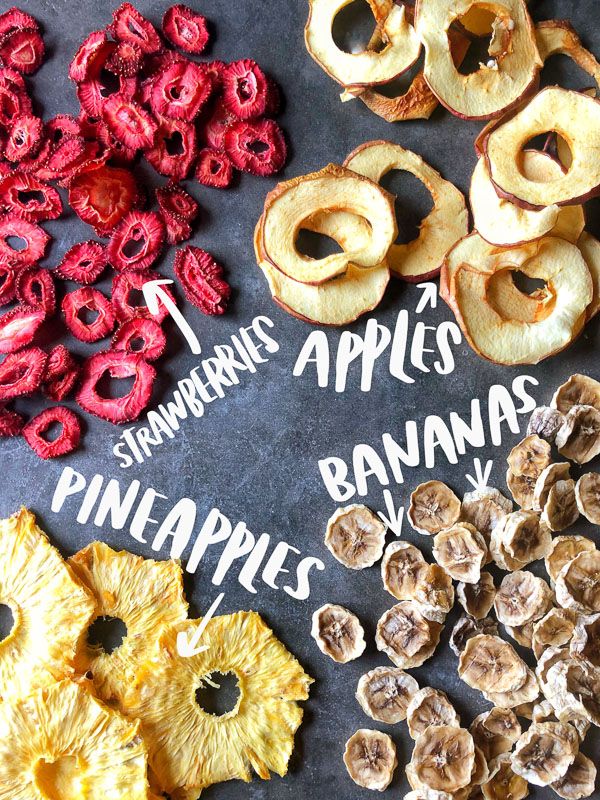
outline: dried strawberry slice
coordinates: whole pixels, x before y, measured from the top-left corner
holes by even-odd
[[[177,251],[174,264],[174,272],[182,287],[188,301],[197,306],[204,313],[210,315],[219,315],[225,312],[231,292],[229,284],[222,278],[223,272],[222,268],[209,253],[199,248],[189,246]]]
[[[224,71],[227,65],[224,61],[218,60],[215,60],[203,63],[203,66],[210,78],[214,89],[221,89],[222,85],[222,79]]]
[[[32,109],[30,98],[27,95],[16,90],[6,82],[0,80],[0,125],[8,129],[19,116],[30,113]]]
[[[81,383],[75,398],[82,408],[92,414],[116,424],[135,421],[150,401],[156,372],[141,354],[112,350],[98,353],[87,359],[83,366]],[[112,378],[135,378],[133,385],[129,392],[123,396],[114,398],[102,396],[98,391],[97,387],[102,377],[107,374]]]
[[[77,449],[81,438],[81,428],[78,416],[71,410],[63,406],[56,406],[44,410],[35,416],[23,427],[22,434],[30,448],[42,459],[49,459],[65,455]],[[61,426],[61,430],[55,438],[49,440],[46,436],[51,427],[57,424]]]
[[[56,305],[56,293],[52,273],[47,269],[31,267],[21,271],[17,277],[16,292],[17,297],[22,304],[35,308],[39,308],[44,311],[46,316],[50,316],[54,313]]]
[[[62,211],[62,202],[59,194],[54,188],[49,186],[32,175],[20,172],[12,172],[0,180],[0,208],[13,213],[29,222],[36,222],[58,218]]]
[[[55,402],[60,402],[67,398],[74,390],[78,382],[80,375],[80,367],[75,368],[67,371],[60,377],[46,383],[42,387],[44,395]]]
[[[267,77],[255,61],[250,59],[231,62],[225,69],[222,76],[223,94],[223,101],[226,108],[239,119],[247,119],[260,116],[265,113],[269,103],[269,97],[270,85]]]
[[[31,74],[39,68],[43,61],[45,50],[43,39],[38,31],[33,28],[18,28],[3,36],[0,42],[0,60],[8,67],[19,71],[24,74]]]
[[[102,67],[97,77],[88,79],[77,84],[77,96],[83,110],[88,114],[94,117],[102,117],[104,105],[108,97],[118,93],[131,101],[135,98],[138,88],[138,83],[135,77],[129,78],[119,75],[116,83],[114,74]]]
[[[163,245],[165,234],[164,224],[159,214],[155,212],[149,212],[131,211],[116,228],[107,247],[107,255],[109,263],[117,270],[145,270],[159,257]]]
[[[181,61],[173,64],[154,79],[150,99],[151,108],[155,114],[175,119],[182,119],[189,122],[193,121],[210,96],[212,89],[212,84],[210,78],[200,65],[189,61]]]
[[[110,32],[118,41],[131,42],[139,46],[144,53],[154,53],[160,51],[162,46],[160,38],[152,23],[140,14],[134,6],[126,2],[114,11]]]
[[[71,115],[65,114],[58,114],[46,122],[45,126],[46,134],[55,145],[65,136],[83,136],[83,132],[81,123],[79,119]]]
[[[54,180],[62,177],[68,174],[87,156],[87,147],[88,143],[80,136],[74,136],[67,134],[59,139],[58,143],[52,145],[49,153],[44,163],[35,173],[38,178],[42,180]]]
[[[219,99],[215,105],[212,114],[202,128],[202,135],[207,145],[217,150],[222,150],[224,146],[224,136],[226,131],[235,119],[235,118],[224,106],[222,99]]]
[[[12,124],[9,133],[9,137],[5,147],[4,154],[5,158],[12,162],[19,162],[24,158],[33,155],[39,148],[41,144],[43,131],[43,124],[41,119],[33,115],[28,114],[17,117]]]
[[[142,355],[148,361],[153,361],[160,358],[166,346],[166,336],[160,324],[153,320],[139,317],[135,317],[123,323],[118,329],[112,339],[111,350],[121,350]]]
[[[17,29],[27,28],[39,30],[37,19],[16,7],[12,7],[8,10],[0,15],[0,37],[12,32]]]
[[[171,44],[189,53],[199,54],[204,50],[209,40],[209,34],[206,18],[194,11],[184,4],[177,4],[168,8],[163,17],[162,24],[163,33]]]
[[[20,434],[25,423],[25,419],[18,413],[3,406],[4,407],[0,407],[0,438],[12,437]]]
[[[256,175],[265,176],[278,172],[285,164],[287,149],[282,130],[273,120],[267,119],[252,121],[240,121],[232,123],[225,132],[224,141],[225,150],[236,168]]]
[[[0,217],[0,260],[12,261],[18,264],[32,264],[40,260],[44,254],[50,237],[40,226],[23,219],[12,213],[8,213]],[[20,248],[12,246],[14,239],[21,240],[23,244]]]
[[[118,74],[130,78],[136,75],[139,71],[143,62],[144,54],[139,45],[133,42],[121,41],[117,46],[106,63],[106,68]]]
[[[91,240],[75,244],[67,251],[59,265],[55,268],[55,272],[60,278],[87,285],[95,282],[100,276],[107,264],[106,247],[99,242]]]
[[[43,379],[43,390],[45,395],[56,402],[66,399],[73,390],[79,377],[80,367],[76,360],[67,348],[63,345],[59,344],[52,349],[49,355]]]
[[[103,166],[78,175],[71,181],[69,188],[69,204],[83,221],[92,225],[100,235],[113,229],[134,206],[137,195],[136,181],[132,173],[126,169]]]
[[[137,150],[126,146],[121,142],[115,138],[104,121],[101,119],[97,125],[96,134],[96,138],[101,145],[113,165],[128,167],[134,160],[137,154]]]
[[[98,290],[88,286],[85,286],[65,295],[62,302],[62,308],[66,325],[74,336],[81,341],[89,343],[95,342],[107,336],[114,329],[116,318],[111,302]],[[85,311],[95,313],[96,317],[91,321],[85,321]]]
[[[120,141],[128,147],[135,149],[140,148],[144,149],[152,147],[157,130],[157,124],[149,113],[138,104],[130,99],[125,94],[117,93],[107,98],[103,105],[103,117],[111,133]]]
[[[46,318],[46,313],[42,308],[23,305],[19,305],[0,316],[0,353],[13,353],[30,344],[34,338],[36,333]]]
[[[46,353],[40,347],[28,347],[18,352],[9,354],[0,365],[0,401],[6,401],[17,397],[31,394],[40,387],[47,359]]]
[[[146,271],[134,271],[125,271],[116,275],[112,284],[112,301],[118,322],[124,322],[135,317],[150,318],[161,324],[169,312],[167,308],[159,299],[158,311],[153,315],[144,303],[142,290],[145,283],[156,280],[161,279],[160,275],[150,270]],[[161,289],[170,297],[171,301],[175,303],[174,296],[164,284]]]
[[[210,148],[204,148],[199,154],[195,175],[197,180],[202,184],[209,186],[220,188],[227,188],[231,183],[233,176],[233,165],[226,153]]]
[[[156,189],[156,197],[161,213],[172,215],[177,215],[188,221],[192,220],[197,216],[199,208],[198,203],[177,183],[170,182],[162,187]]]
[[[161,74],[174,63],[185,61],[185,57],[173,50],[167,49],[162,50],[162,51],[146,56],[142,69],[142,75],[144,79],[150,79]]]
[[[69,67],[69,76],[74,82],[78,83],[97,76],[110,53],[115,49],[115,45],[107,39],[105,30],[98,30],[90,33],[79,47]]]
[[[161,212],[161,216],[165,225],[166,233],[166,239],[169,244],[177,244],[187,240],[192,236],[192,228],[188,221],[179,215]]]
[[[4,263],[0,262],[0,307],[14,300],[16,296],[16,281],[20,268],[8,262]]]
[[[156,139],[154,146],[144,152],[145,157],[159,174],[181,180],[186,177],[197,154],[196,129],[193,123],[182,120],[176,120],[160,117]]]

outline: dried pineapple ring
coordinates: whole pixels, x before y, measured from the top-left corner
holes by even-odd
[[[412,66],[419,56],[421,44],[412,25],[407,21],[405,7],[396,5],[392,0],[373,0],[369,2],[385,46],[380,52],[369,50],[357,53],[347,53],[339,49],[333,39],[332,28],[336,15],[348,4],[350,0],[309,0],[309,14],[304,33],[307,50],[315,61],[335,80],[344,86],[360,86],[387,82],[397,77]]]
[[[600,411],[600,382],[586,375],[580,374],[573,374],[565,383],[558,387],[552,398],[552,406],[564,415],[574,406],[580,405],[593,406]]]
[[[432,656],[439,641],[442,625],[425,617],[417,603],[410,601],[402,601],[386,611],[378,621],[375,640],[377,649],[387,654],[391,661],[398,667],[406,669],[422,665],[426,660]]]
[[[410,504],[407,515],[410,524],[417,532],[429,535],[438,533],[445,529],[450,527],[458,521],[461,509],[461,505],[459,500],[451,489],[442,482],[433,480],[420,484],[410,495]]]
[[[546,786],[564,776],[568,769],[575,759],[579,748],[578,738],[574,729],[562,723],[535,723],[521,736],[516,745],[512,760],[513,770],[535,786]]]
[[[510,644],[497,636],[479,635],[469,640],[460,658],[458,670],[460,676],[470,687],[485,692],[507,692],[515,690],[523,686],[527,678],[527,668],[525,664]]]
[[[555,591],[558,604],[565,608],[571,608],[580,613],[587,614],[600,612],[600,552],[595,550],[581,552],[564,566],[556,579]]]
[[[366,646],[363,628],[355,614],[342,606],[333,604],[325,604],[313,613],[311,635],[322,652],[338,663],[346,663],[359,657],[363,653]]]
[[[459,582],[457,588],[456,592],[459,602],[468,615],[477,620],[484,619],[488,614],[493,606],[496,593],[493,577],[489,572],[482,572],[479,579],[476,583],[469,583]]]
[[[376,563],[382,557],[385,540],[386,528],[382,521],[367,506],[355,504],[340,508],[329,518],[324,542],[337,561],[350,569],[363,569]]]
[[[475,764],[475,748],[472,736],[467,730],[459,727],[445,725],[439,726],[431,725],[417,738],[411,761],[415,776],[418,781],[434,791],[455,792],[469,785]]]
[[[146,800],[149,796],[147,776],[147,754],[145,745],[139,733],[139,723],[128,720],[99,702],[81,686],[66,680],[40,690],[22,700],[0,704],[0,725],[3,734],[0,738],[0,773],[2,777],[1,795],[6,798],[59,798],[63,800],[75,800],[82,797],[97,798],[125,797],[129,800]]]
[[[487,560],[488,550],[483,536],[470,523],[457,523],[450,528],[437,534],[434,540],[433,554],[435,559],[453,580],[476,584],[481,576],[481,570]]]
[[[377,183],[392,170],[408,171],[423,183],[432,196],[434,206],[431,212],[421,223],[418,237],[407,244],[392,244],[387,255],[387,261],[393,274],[412,283],[428,279],[438,274],[447,251],[468,232],[468,215],[464,196],[453,184],[443,178],[417,154],[396,144],[379,140],[365,143],[353,151],[344,162],[345,167]]]
[[[425,687],[414,695],[407,709],[406,717],[410,736],[416,740],[429,726],[452,726],[460,729],[460,719],[454,707],[444,692],[430,687]]]
[[[427,563],[422,553],[416,546],[404,541],[392,541],[386,549],[381,566],[382,579],[385,589],[398,600],[409,600],[414,599],[416,589],[428,567]]]
[[[93,542],[70,558],[68,562],[73,571],[95,600],[95,618],[107,617],[121,619],[128,631],[120,646],[110,653],[84,639],[80,642],[75,661],[76,670],[80,674],[92,673],[94,687],[99,697],[106,702],[115,704],[127,715],[128,704],[127,696],[136,672],[151,659],[160,636],[168,625],[180,622],[187,618],[188,605],[184,598],[181,566],[175,561],[152,561],[125,551],[117,552],[102,542]]]
[[[593,761],[583,754],[579,752],[563,777],[558,781],[551,784],[551,787],[557,795],[565,800],[578,800],[593,796],[595,789],[597,770]]]
[[[390,724],[394,724],[406,719],[407,710],[412,698],[420,690],[417,681],[410,675],[399,668],[382,666],[376,668],[361,676],[357,688],[356,697],[365,713],[374,720]]]
[[[559,574],[565,565],[574,559],[579,553],[593,551],[597,548],[592,540],[579,535],[566,535],[556,537],[552,541],[551,548],[545,557],[545,567],[552,582],[555,582]]]
[[[390,736],[382,732],[368,729],[359,729],[346,743],[343,759],[351,779],[359,786],[373,790],[384,791],[390,785],[397,763],[396,748]]]
[[[270,770],[285,776],[293,748],[294,734],[302,719],[302,710],[295,702],[307,699],[309,686],[312,680],[255,612],[240,612],[212,618],[205,629],[210,648],[192,657],[179,656],[177,646],[177,632],[195,630],[201,620],[193,620],[168,628],[161,640],[158,655],[137,673],[130,713],[141,720],[141,729],[148,746],[150,764],[164,791],[170,793],[179,788],[199,791],[212,784],[236,778],[250,782],[253,769],[262,779],[268,779]],[[204,711],[196,701],[196,692],[212,674],[232,672],[237,678],[240,695],[234,709],[218,717]]]
[[[508,753],[521,734],[521,726],[513,710],[496,707],[479,715],[474,719],[469,729],[473,737],[476,746],[480,748],[488,762],[504,753]]]
[[[588,463],[600,453],[600,410],[590,405],[575,405],[567,413],[563,423],[556,436],[556,443],[559,453],[578,464]]]
[[[14,516],[0,521],[0,602],[10,608],[14,620],[12,629],[6,638],[0,641],[0,699],[7,700],[26,695],[35,690],[72,675],[77,643],[88,626],[94,611],[94,600],[76,578],[43,532],[36,524],[34,515],[22,507]]]

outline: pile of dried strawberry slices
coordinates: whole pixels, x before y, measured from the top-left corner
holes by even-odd
[[[72,396],[83,410],[114,423],[135,421],[151,401],[156,371],[154,363],[164,352],[166,339],[162,324],[169,311],[163,302],[154,315],[140,298],[145,283],[161,277],[152,268],[166,247],[190,239],[199,204],[181,184],[186,178],[209,187],[228,188],[237,170],[264,176],[280,171],[287,157],[284,134],[273,118],[279,107],[278,85],[250,58],[230,63],[198,59],[211,39],[206,19],[183,4],[167,8],[160,31],[129,3],[121,4],[106,29],[91,32],[74,55],[69,70],[80,106],[80,116],[60,115],[44,120],[36,107],[26,81],[43,63],[45,48],[39,24],[31,15],[14,7],[0,15],[0,306],[11,306],[0,315],[0,436],[21,435],[42,459],[73,452],[82,437],[79,415],[62,405],[50,405],[28,421],[13,406],[14,401],[38,392],[55,404]],[[223,314],[231,294],[221,267],[207,251],[187,245],[175,253],[174,272],[187,300],[207,315]],[[97,238],[71,243],[59,264],[42,266],[51,238],[41,224],[65,214],[68,207],[92,228]],[[143,158],[167,181],[150,191],[135,172]],[[109,378],[132,378],[131,389],[124,396],[112,397],[101,386]],[[69,337],[87,343],[99,343],[98,350],[81,362],[69,348]],[[114,272],[110,297],[93,286],[110,267]]]

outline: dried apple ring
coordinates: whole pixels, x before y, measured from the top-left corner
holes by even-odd
[[[591,234],[587,231],[584,231],[577,242],[591,274],[593,285],[593,298],[587,310],[587,321],[595,316],[600,309],[600,242]]]
[[[592,53],[584,48],[577,33],[568,20],[545,20],[536,24],[535,32],[538,49],[541,58],[544,63],[552,56],[558,54],[565,55],[572,59],[580,68],[591,76],[599,87],[600,85],[600,65]]]
[[[600,145],[600,101],[583,93],[552,86],[544,89],[517,113],[492,129],[483,144],[489,174],[499,194],[526,208],[539,209],[553,204],[562,205],[573,205],[589,199],[598,192],[600,185],[600,167],[597,155]],[[538,134],[554,132],[564,139],[572,152],[572,162],[567,172],[549,183],[528,179],[523,172],[520,154],[524,145]]]
[[[378,51],[368,49],[358,53],[347,53],[337,47],[333,38],[332,27],[336,16],[352,0],[309,0],[309,14],[305,29],[305,44],[310,55],[332,78],[344,86],[361,86],[387,82],[397,77],[412,66],[420,54],[421,44],[413,26],[408,22],[404,6],[396,5],[394,0],[369,0],[384,47]]]
[[[471,8],[481,6],[476,0],[418,0],[416,8],[416,29],[425,47],[424,75],[431,89],[445,107],[457,116],[469,119],[487,119],[498,116],[522,100],[523,96],[535,85],[542,62],[538,54],[533,26],[523,0],[498,0],[484,5],[495,17],[492,26],[492,39],[489,50],[490,61],[471,74],[463,75],[456,68],[449,45],[448,32],[453,23],[464,18]]]
[[[376,183],[345,168],[330,164],[322,170],[278,184],[267,196],[256,242],[260,262],[268,262],[289,278],[305,284],[318,285],[346,272],[351,264],[359,268],[369,268],[381,265],[397,235],[393,197]],[[358,247],[317,259],[300,254],[296,247],[297,234],[309,217],[317,211],[348,211],[367,220],[372,230],[367,241],[361,241]]]
[[[421,223],[419,237],[406,244],[392,244],[387,255],[388,264],[394,275],[409,282],[416,282],[429,279],[438,273],[446,253],[456,242],[468,233],[468,215],[464,196],[453,184],[443,178],[417,154],[398,145],[385,141],[372,141],[362,145],[352,152],[344,162],[344,166],[378,183],[391,170],[403,170],[412,174],[422,182],[431,194],[434,204],[432,211]]]

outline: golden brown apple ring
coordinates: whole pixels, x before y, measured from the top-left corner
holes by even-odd
[[[359,53],[347,53],[338,48],[333,39],[332,28],[336,15],[353,0],[309,0],[309,14],[305,29],[305,41],[307,49],[314,60],[335,80],[344,86],[359,86],[387,82],[395,78],[414,64],[420,53],[421,43],[413,27],[407,20],[405,8],[395,4],[393,0],[369,0],[384,46],[381,51],[366,50]]]
[[[532,23],[523,0],[493,0],[484,4],[473,0],[416,0],[416,29],[425,47],[424,75],[430,87],[444,106],[458,116],[469,119],[487,119],[501,115],[516,104],[535,86],[542,63],[538,53]],[[448,30],[474,6],[484,7],[495,15],[492,39],[489,50],[490,62],[471,74],[463,75],[456,68],[448,42]]]
[[[568,56],[584,71],[592,77],[596,84],[600,88],[600,65],[592,53],[584,48],[577,33],[569,21],[565,20],[547,20],[536,24],[535,29],[536,40],[540,56],[544,64],[552,55],[561,54]]]
[[[392,244],[387,255],[387,262],[394,275],[409,282],[426,280],[438,274],[445,256],[449,249],[468,232],[468,215],[464,196],[453,184],[447,181],[418,155],[395,144],[385,141],[374,141],[365,143],[352,152],[343,163],[346,167],[378,183],[384,175],[393,170],[402,170],[410,172],[422,182],[431,194],[434,204],[432,211],[421,223],[419,236],[407,244]]]

